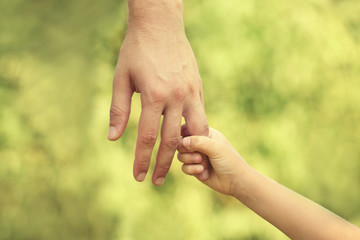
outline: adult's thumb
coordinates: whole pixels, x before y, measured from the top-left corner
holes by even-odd
[[[110,110],[110,120],[108,136],[108,140],[114,141],[120,138],[124,132],[127,125],[130,113],[131,105],[131,99],[133,94],[133,90],[130,86],[129,78],[123,77],[125,78],[114,79],[112,100]]]

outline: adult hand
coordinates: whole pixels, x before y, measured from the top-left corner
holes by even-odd
[[[161,141],[158,152],[152,180],[155,185],[162,185],[166,175],[170,168],[174,153],[180,141],[181,118],[184,116],[190,135],[208,135],[208,126],[203,103],[202,84],[194,54],[184,32],[181,1],[156,0],[152,1],[140,1],[134,0],[129,2],[129,22],[127,34],[121,47],[113,83],[113,94],[110,112],[110,126],[108,136],[109,140],[116,140],[120,138],[126,127],[129,118],[132,93],[137,92],[141,94],[141,100],[142,110],[139,122],[133,173],[136,181],[143,181],[148,171],[152,153],[157,137],[161,115],[164,115],[161,131]],[[205,169],[208,163],[204,161]]]

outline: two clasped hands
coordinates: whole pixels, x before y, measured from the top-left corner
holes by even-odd
[[[355,226],[320,206],[259,173],[248,165],[221,133],[208,127],[204,106],[202,84],[195,57],[185,34],[182,13],[182,0],[128,0],[129,18],[127,34],[121,47],[113,83],[113,94],[110,112],[110,126],[107,139],[114,141],[121,137],[126,127],[130,113],[131,98],[134,92],[140,93],[142,110],[139,122],[133,173],[136,181],[144,181],[149,168],[152,152],[156,141],[162,114],[164,116],[161,128],[160,144],[151,181],[158,186],[162,185],[171,165],[174,154],[178,149],[178,158],[183,164],[182,171],[187,174],[195,176],[199,180],[216,191],[235,197],[245,205],[293,239],[360,239],[360,230]],[[185,118],[186,124],[181,126],[181,117]]]

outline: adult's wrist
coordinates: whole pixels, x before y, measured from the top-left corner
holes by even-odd
[[[183,16],[182,0],[128,0],[129,17],[128,26],[129,29],[137,29],[148,30],[152,32],[161,31],[166,31],[170,33],[180,31],[184,31]]]

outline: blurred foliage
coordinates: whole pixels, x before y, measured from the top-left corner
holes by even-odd
[[[149,177],[145,183],[136,183],[132,177],[132,165],[140,107],[139,96],[135,96],[129,125],[123,138],[114,144],[106,140],[113,73],[119,48],[125,33],[127,14],[125,2],[113,1],[104,2],[41,0],[33,1],[17,0],[7,1],[0,1],[0,239],[242,239],[287,239],[284,235],[233,199],[215,193],[181,172],[179,163],[175,161],[164,186],[157,188],[152,186]],[[256,169],[321,204],[359,226],[360,222],[360,81],[360,2],[355,0],[306,0],[284,1],[256,0],[242,1],[186,0],[184,14],[187,34],[196,54],[203,81],[207,113],[210,124],[224,133],[247,161]]]

